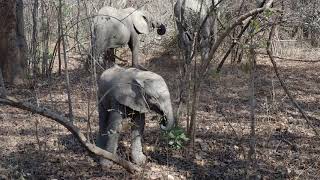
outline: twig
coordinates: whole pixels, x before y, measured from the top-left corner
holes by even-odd
[[[272,39],[274,34],[275,26],[276,28],[276,23],[274,23],[272,27],[270,32],[269,37],[267,44],[267,52],[269,56],[269,57],[274,69],[274,71],[282,87],[286,94],[289,98],[290,100],[293,104],[299,111],[303,117],[306,121],[308,125],[312,128],[314,132],[317,136],[319,139],[319,134],[317,130],[312,124],[310,121],[310,120],[307,115],[304,111],[295,100],[289,91],[281,78],[275,61],[274,58],[271,46]]]
[[[257,17],[258,14],[254,14],[256,15],[252,16],[246,24],[241,30],[236,39],[237,40],[234,40],[226,53],[220,62],[216,70],[217,72],[221,72],[220,71],[225,61],[231,52],[231,51],[240,39],[244,33],[248,28],[252,21],[253,20]],[[266,0],[264,0],[260,5],[259,7],[261,8],[265,4]]]
[[[209,66],[212,60],[215,53],[225,38],[234,28],[242,23],[242,21],[246,20],[246,19],[255,15],[261,13],[270,8],[270,7],[273,2],[273,0],[269,0],[263,8],[259,8],[252,10],[245,14],[239,17],[226,29],[212,46],[210,50],[209,56],[208,60],[204,63],[200,69],[203,70],[202,73],[203,75],[207,74],[210,66]],[[204,76],[199,76],[202,77]]]

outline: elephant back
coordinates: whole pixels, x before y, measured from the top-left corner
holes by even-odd
[[[99,98],[102,98],[108,101],[116,100],[117,102],[130,108],[137,111],[144,113],[149,111],[149,108],[145,98],[144,99],[145,93],[143,88],[135,79],[136,74],[141,70],[136,69],[133,71],[129,71],[126,69],[115,65],[115,66],[103,72],[99,80],[99,88],[98,90]]]
[[[126,19],[128,15],[128,12],[121,9],[117,9],[112,7],[107,6],[102,8],[98,11],[98,15],[95,17],[94,22],[94,28],[96,37],[94,38],[97,40],[98,46],[102,48],[102,50],[108,48],[115,48],[120,47],[124,44],[128,43],[130,38],[130,29],[128,29],[125,18]]]
[[[175,6],[175,17],[176,15],[180,22],[183,15],[184,20],[183,18],[184,27],[188,29],[185,29],[190,32],[195,32],[199,27],[202,23],[209,10],[212,5],[212,0],[202,0],[204,1],[198,0],[178,0]],[[199,19],[199,12],[200,14],[200,22]]]

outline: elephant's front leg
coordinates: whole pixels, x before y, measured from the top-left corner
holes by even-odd
[[[102,104],[103,103],[99,103],[98,107],[99,117],[99,131],[97,139],[97,146],[103,149],[105,149],[107,140],[107,135],[106,137],[107,131],[108,117],[108,113]]]
[[[106,49],[104,53],[104,64],[106,68],[107,69],[111,67],[115,64],[115,49],[113,48],[109,48],[111,49]]]
[[[100,140],[101,145],[105,145],[105,149],[110,152],[114,154],[116,154],[116,153],[118,146],[119,133],[120,133],[122,126],[121,121],[122,123],[122,117],[119,111],[109,111],[108,114],[106,122],[107,123],[103,126],[107,128],[100,131],[101,132],[100,137],[104,137]],[[101,165],[106,167],[110,167],[113,163],[109,160],[102,158],[100,160]],[[105,143],[101,142],[102,139],[103,142],[103,140],[107,141]]]
[[[132,65],[133,67],[137,67],[139,63],[138,60],[139,62],[139,39],[137,34],[132,34],[132,35],[128,44],[130,49],[132,53]]]
[[[132,53],[132,66],[139,69],[143,70],[147,70],[147,69],[140,65],[139,62],[139,39],[138,35],[133,34],[128,44],[130,49]]]
[[[143,153],[142,148],[142,139],[145,123],[145,114],[136,113],[133,118],[133,124],[131,128],[132,130],[132,140],[131,151],[131,155],[133,162],[139,165],[140,165],[146,162],[146,157]]]

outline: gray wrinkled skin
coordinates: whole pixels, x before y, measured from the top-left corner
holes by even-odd
[[[132,54],[132,62],[133,66],[138,67],[139,61],[138,57],[139,49],[139,34],[147,34],[154,28],[165,28],[163,24],[152,20],[151,18],[146,16],[144,12],[133,8],[120,9],[112,8],[114,7],[105,6],[98,11],[97,15],[94,19],[93,26],[93,37],[92,41],[93,47],[93,57],[98,58],[105,53],[105,57],[109,57],[109,62],[110,60],[113,64],[115,60],[113,56],[114,48],[122,47],[128,44],[131,50]]]
[[[169,90],[163,78],[157,74],[149,71],[144,71],[134,68],[125,69],[116,65],[103,72],[100,78],[99,83],[98,93],[100,101],[99,106],[99,132],[97,142],[98,146],[112,153],[116,153],[118,145],[119,133],[121,130],[121,123],[123,118],[130,117],[133,124],[131,128],[132,132],[131,157],[133,162],[140,165],[146,162],[146,157],[142,151],[142,139],[145,122],[145,113],[151,110],[165,117],[167,121],[163,127],[164,130],[170,130],[174,125],[174,120],[172,107]],[[112,164],[109,160],[101,159],[101,166],[109,166]]]
[[[201,54],[202,59],[207,59],[209,54],[210,48],[216,39],[217,33],[217,22],[216,17],[213,12],[206,20],[205,18],[209,11],[212,6],[212,0],[177,0],[174,7],[174,13],[179,34],[178,36],[179,40],[179,44],[180,48],[184,50],[186,62],[188,65],[191,61],[192,46],[194,38],[194,33],[198,31],[203,22],[204,24],[203,28],[201,28],[199,32],[200,38],[199,40],[200,46],[199,46]],[[213,1],[216,3],[219,1],[215,0]]]

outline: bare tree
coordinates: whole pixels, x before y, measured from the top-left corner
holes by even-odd
[[[49,48],[49,36],[50,32],[49,23],[49,18],[47,13],[49,8],[45,2],[46,1],[42,0],[41,7],[41,12],[42,16],[41,21],[42,42],[42,66],[41,71],[43,75],[48,75],[48,70]]]
[[[63,22],[62,5],[62,0],[59,0],[59,19],[60,31],[58,31],[62,34],[59,34],[59,39],[61,40],[63,48],[63,56],[65,68],[65,72],[67,88],[68,101],[69,113],[69,118],[72,123],[73,121],[73,115],[72,104],[70,84],[69,75],[68,66],[68,62],[66,48],[66,43],[65,38],[66,38],[63,27]]]
[[[38,56],[37,57],[38,39],[38,12],[39,4],[38,0],[34,0],[33,4],[32,17],[33,26],[32,35],[31,46],[32,44],[31,51],[31,57],[32,71],[34,75],[37,75],[39,72],[39,66],[38,68],[39,63]]]

